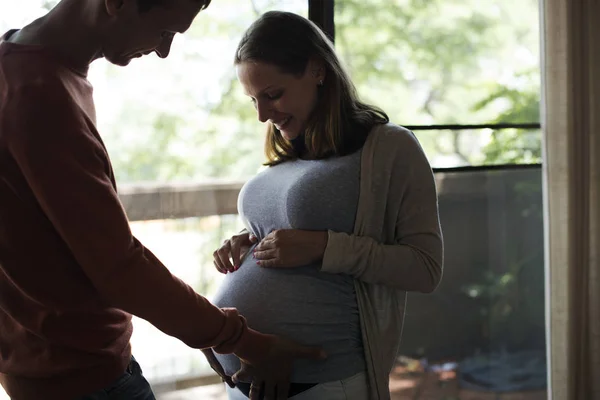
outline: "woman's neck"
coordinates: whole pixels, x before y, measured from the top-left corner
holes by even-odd
[[[299,158],[304,158],[305,155],[306,157],[306,152],[305,137],[303,133],[290,141],[291,144],[294,149],[295,152]]]

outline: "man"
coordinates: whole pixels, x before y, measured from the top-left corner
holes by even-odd
[[[107,152],[96,129],[92,89],[86,77],[90,62],[102,57],[115,64],[125,66],[134,58],[155,52],[161,58],[167,57],[175,34],[185,32],[199,12],[208,6],[209,0],[62,0],[50,13],[20,30],[7,32],[0,44],[0,382],[14,400],[93,399],[153,399],[154,395],[132,356],[129,341],[132,331],[131,314],[144,318],[166,333],[178,338],[191,347],[235,354],[244,362],[238,378],[278,389],[278,398],[286,398],[291,364],[296,357],[321,358],[321,350],[303,347],[276,337],[259,333],[247,327],[244,318],[232,309],[218,309],[169,272],[154,255],[132,236],[126,216],[117,196],[114,176]],[[223,375],[219,365],[211,359],[213,368]]]

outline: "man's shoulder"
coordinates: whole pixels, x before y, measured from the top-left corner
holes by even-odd
[[[7,42],[0,42],[0,91],[30,91],[39,92],[47,89],[56,91],[59,96],[65,89],[65,82],[71,79],[70,75],[63,66],[56,62],[44,51],[34,46],[25,46]]]
[[[0,88],[0,118],[4,119],[8,117],[13,118],[27,114],[33,114],[26,117],[42,117],[45,113],[58,108],[66,109],[72,109],[73,103],[72,96],[65,84],[59,77],[51,73],[31,74],[24,73],[18,76],[12,75],[6,76],[7,80],[0,83],[7,84]]]
[[[12,68],[9,72],[4,69],[0,59],[0,138],[7,143],[13,143],[48,136],[44,133],[52,132],[54,137],[61,133],[67,133],[58,126],[67,123],[72,126],[83,125],[84,117],[82,111],[67,84],[58,74],[48,70],[35,71],[24,66],[25,71],[20,72]]]

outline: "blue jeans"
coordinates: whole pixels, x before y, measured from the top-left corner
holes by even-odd
[[[143,377],[141,368],[133,356],[125,372],[125,373],[107,387],[99,391],[82,397],[77,400],[156,400],[148,381]]]

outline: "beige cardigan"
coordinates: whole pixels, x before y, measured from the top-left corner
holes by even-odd
[[[441,281],[443,260],[443,240],[439,221],[436,189],[433,173],[422,149],[412,132],[404,128],[391,124],[375,126],[362,149],[359,202],[353,235],[330,231],[322,266],[324,272],[349,274],[355,277],[355,286],[361,320],[361,327],[370,387],[371,400],[390,399],[389,376],[396,360],[401,338],[407,291],[432,292]]]

